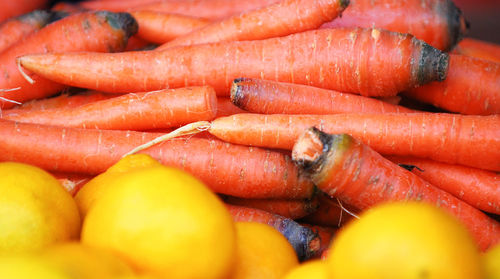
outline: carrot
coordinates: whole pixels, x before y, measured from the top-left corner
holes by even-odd
[[[100,51],[100,52],[121,50],[125,47],[128,37],[137,31],[137,22],[127,13],[91,12],[75,14],[55,22],[19,42],[0,54],[0,88],[21,88],[16,91],[0,93],[0,97],[20,102],[50,96],[62,90],[64,86],[39,77],[33,77],[35,83],[31,84],[23,77],[16,63],[16,57],[29,53],[43,53],[59,51]],[[0,108],[9,108],[13,106],[12,102],[0,101]]]
[[[293,161],[309,174],[313,182],[323,191],[332,197],[336,197],[362,210],[366,209],[387,201],[404,201],[415,200],[433,204],[444,209],[459,219],[467,228],[483,251],[497,244],[500,240],[500,224],[493,220],[477,209],[432,185],[416,175],[384,158],[365,144],[346,134],[337,134],[333,135],[324,133],[315,128],[309,128],[301,135],[294,146],[292,153]]]
[[[224,202],[233,205],[248,207],[262,210],[282,216],[287,218],[294,219],[298,219],[310,214],[316,210],[318,206],[318,200],[316,199],[295,200],[275,199],[248,199],[233,197],[228,196],[224,198]]]
[[[48,4],[48,0],[19,0],[15,1],[2,1],[2,6],[0,10],[0,23],[10,18],[18,16],[32,11],[36,9],[42,9]]]
[[[157,46],[156,45],[135,35],[130,37],[124,50],[125,51],[129,51],[148,50],[153,49]]]
[[[319,246],[315,251],[311,258],[321,258],[321,257],[325,251],[329,250],[332,241],[335,235],[336,231],[337,230],[333,228],[314,225],[299,223],[301,225],[311,229],[318,237],[319,241]]]
[[[75,13],[88,11],[88,10],[76,4],[74,4],[67,2],[59,2],[57,3],[51,7],[51,11],[61,11],[69,13]]]
[[[117,130],[143,130],[176,127],[198,121],[214,119],[217,111],[217,99],[213,88],[206,86],[204,87],[195,87],[163,90],[151,92],[133,93],[94,102],[74,108],[61,108],[42,111],[36,110],[7,114],[2,117],[5,119],[22,122],[68,127]]]
[[[235,145],[219,141],[193,137],[185,139],[173,139],[143,151],[166,165],[183,169],[197,177],[215,192],[228,195],[246,198],[272,198],[295,199],[311,198],[315,190],[311,182],[300,174],[288,155],[258,148]],[[162,134],[144,132],[67,128],[0,120],[0,161],[15,161],[35,165],[49,171],[76,173],[95,175],[103,172],[136,146],[147,142]]]
[[[1,114],[4,115],[24,112],[27,111],[40,111],[53,109],[72,108],[76,108],[80,106],[94,102],[111,98],[116,97],[116,95],[109,94],[105,94],[100,92],[92,91],[86,91],[79,93],[73,94],[63,93],[54,97],[35,100],[30,101],[23,104],[19,106],[6,110],[1,111]]]
[[[321,226],[334,227],[340,227],[352,219],[359,211],[359,210],[351,208],[352,206],[347,205],[337,200],[332,199],[323,193],[319,193],[318,198],[319,206],[316,211],[306,216],[299,221],[302,222]]]
[[[500,63],[500,45],[480,40],[469,38],[465,38],[459,42],[457,46],[453,49],[453,53],[458,54],[465,55],[482,59],[489,60],[493,62]]]
[[[291,219],[275,214],[270,213],[262,210],[246,207],[225,204],[233,218],[233,220],[237,222],[255,222],[267,224],[273,227],[285,236],[293,247],[300,261],[306,260],[315,255],[320,246],[320,240],[316,234],[309,228],[302,226]]]
[[[375,113],[398,112],[413,112],[413,110],[400,106],[393,105],[374,99],[356,95],[343,93],[332,90],[328,90],[310,86],[256,79],[244,78],[234,79],[231,89],[231,99],[234,104],[242,109],[250,112],[268,114],[330,114],[356,112]]]
[[[315,126],[328,133],[347,133],[361,140],[379,153],[386,155],[407,155],[422,158],[427,158],[446,163],[457,164],[495,171],[500,171],[500,128],[500,115],[484,116],[470,116],[436,113],[405,113],[369,114],[353,114],[317,115],[275,115],[241,114],[215,119],[211,124],[210,133],[223,140],[231,143],[291,150],[300,133],[309,127]],[[474,153],[469,149],[474,147]]]
[[[247,112],[243,110],[236,106],[231,102],[230,98],[222,97],[218,97],[217,100],[217,113],[216,118],[220,117],[229,116],[235,114]]]
[[[57,179],[58,179],[62,186],[73,196],[75,196],[78,191],[89,181],[91,180],[93,176],[87,175],[86,174],[70,173],[52,172],[51,174]]]
[[[347,6],[349,2],[348,0],[318,0],[314,1],[306,0],[283,0],[274,4],[252,11],[233,16],[221,21],[215,22],[192,32],[184,36],[179,37],[159,47],[158,50],[163,50],[171,47],[228,41],[258,40],[287,35],[308,30],[312,30],[317,28],[322,24],[339,16]]]
[[[407,157],[389,156],[388,159],[397,164],[409,167],[413,173],[432,184],[477,208],[490,213],[500,214],[500,174],[473,168],[456,165],[446,164],[429,160]]]
[[[493,62],[466,56],[450,54],[450,65],[447,78],[442,82],[434,82],[408,91],[405,95],[418,100],[454,112],[458,112],[463,114],[487,115],[500,113],[500,63]]]
[[[147,41],[159,44],[163,44],[176,38],[187,34],[199,28],[206,26],[209,22],[209,20],[174,14],[168,14],[149,11],[135,11],[130,13],[137,20],[139,27],[137,36]]]
[[[225,42],[173,48],[162,51],[105,54],[93,53],[23,55],[18,61],[27,69],[52,80],[74,86],[109,92],[136,92],[197,85],[211,85],[219,95],[228,95],[232,80],[243,75],[250,77],[305,84],[339,91],[360,93],[364,95],[393,95],[400,91],[431,81],[445,79],[449,56],[410,36],[373,29],[356,29],[328,29],[309,31],[282,37],[253,41]]]
[[[50,12],[39,10],[35,10],[35,11],[22,15],[18,17],[12,18],[0,24],[0,52],[1,52],[28,35],[39,30],[56,18],[53,18],[55,14]]]
[[[351,27],[355,26],[368,28],[375,27],[403,33],[409,33],[437,48],[443,50],[450,50],[462,38],[465,33],[467,28],[467,24],[460,10],[454,4],[452,0],[351,0],[350,6],[341,17],[323,25],[322,28],[328,28]]]
[[[117,11],[140,10],[144,10],[167,13],[171,13],[189,16],[204,18],[210,20],[219,20],[247,11],[257,9],[278,2],[278,0],[241,0],[237,1],[233,0],[192,0],[188,1],[182,0],[143,0],[125,1],[117,0],[104,2],[98,1],[92,1],[80,3],[83,7],[91,9]]]

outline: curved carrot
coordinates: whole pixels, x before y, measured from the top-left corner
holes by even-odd
[[[467,24],[460,10],[454,4],[452,0],[351,0],[350,6],[341,17],[323,25],[322,28],[328,28],[351,27],[355,26],[368,28],[373,27],[381,28],[397,32],[413,34],[417,38],[424,41],[437,48],[443,50],[450,50],[462,38],[465,33],[467,28]]]
[[[228,196],[224,198],[224,202],[233,205],[241,206],[259,209],[288,218],[292,219],[296,219],[304,217],[316,211],[318,204],[318,200],[316,199],[295,200],[275,199],[246,199],[235,197]]]
[[[174,14],[168,14],[149,11],[134,11],[130,13],[137,20],[139,27],[137,36],[150,42],[161,44],[168,42],[180,36],[182,36],[207,25],[210,21],[204,19]]]
[[[208,1],[204,0],[192,0],[188,1],[182,0],[141,0],[125,1],[118,0],[114,1],[96,1],[82,2],[81,5],[86,8],[97,10],[123,11],[136,10],[145,10],[166,13],[170,13],[203,18],[213,21],[218,20],[247,11],[261,8],[279,1],[280,0],[212,0]]]
[[[49,0],[18,0],[14,1],[2,1],[2,5],[0,11],[0,23],[10,18],[18,16],[32,11],[38,9],[42,9],[48,4]]]
[[[143,130],[176,127],[203,120],[207,121],[214,119],[217,109],[217,99],[213,88],[207,86],[203,87],[196,87],[173,89],[167,89],[153,92],[131,93],[109,99],[97,101],[73,108],[61,108],[42,111],[38,110],[26,111],[15,114],[11,113],[3,116],[2,118],[14,121],[68,127],[119,130]]]
[[[22,66],[46,78],[69,85],[109,92],[136,92],[199,85],[211,85],[219,95],[228,95],[231,82],[243,74],[250,77],[297,83],[365,95],[394,95],[403,90],[428,82],[445,79],[449,56],[410,36],[373,29],[355,29],[328,29],[309,31],[282,37],[263,40],[227,42],[171,48],[163,51],[151,51],[107,54],[93,53],[24,55],[19,60]]]
[[[273,227],[285,236],[293,247],[300,261],[307,260],[317,253],[317,251],[320,247],[320,240],[316,234],[311,229],[301,225],[291,219],[275,214],[267,212],[266,211],[253,208],[225,204],[233,218],[233,220],[237,222],[255,222],[267,224]]]
[[[387,201],[405,201],[414,200],[428,202],[444,209],[459,219],[467,228],[483,251],[500,242],[500,224],[493,220],[477,209],[432,185],[421,178],[386,159],[363,143],[346,134],[333,135],[324,133],[314,128],[305,131],[297,141],[293,148],[292,155],[293,160],[303,170],[309,173],[313,182],[323,191],[332,197],[336,197],[362,210],[366,209]]]
[[[423,159],[407,157],[389,156],[388,159],[395,163],[407,165],[413,168],[412,172],[432,184],[477,208],[484,211],[500,215],[500,174],[483,170],[456,165],[452,165]]]
[[[1,111],[1,115],[15,114],[27,111],[40,111],[54,109],[70,108],[74,108],[90,103],[111,98],[116,97],[116,95],[109,94],[105,94],[100,92],[92,91],[86,91],[79,93],[70,95],[66,93],[61,94],[55,97],[33,100],[25,103],[19,106],[6,110]]]
[[[472,114],[479,115],[500,114],[500,63],[479,59],[462,55],[450,54],[450,64],[447,78],[442,82],[435,82],[407,91],[406,95],[422,102],[429,103],[452,112],[458,112],[462,114]]]
[[[457,44],[452,53],[454,53],[474,57],[487,60],[498,63],[500,63],[500,45],[489,42],[479,40],[470,38],[465,38]]]
[[[247,112],[243,110],[236,106],[231,102],[230,98],[222,97],[218,97],[217,100],[217,111],[216,118],[221,117],[228,116],[240,113],[244,113]]]
[[[289,83],[284,83],[266,80],[246,78],[234,79],[231,89],[231,99],[233,103],[242,109],[250,112],[268,114],[329,114],[354,112],[375,113],[400,112],[415,112],[412,110],[401,106],[393,105],[387,103],[376,99],[309,86]]]
[[[38,10],[20,16],[15,18],[12,18],[4,22],[0,26],[0,52],[2,52],[13,44],[19,41],[28,35],[43,28],[46,24],[50,23],[54,16],[54,14],[46,11]]]
[[[27,53],[40,53],[70,51],[96,51],[103,52],[121,50],[125,47],[128,37],[137,31],[137,23],[129,14],[123,13],[93,12],[91,13],[78,13],[57,21],[34,33],[0,54],[0,88],[10,89],[20,87],[19,90],[8,92],[0,92],[0,97],[20,102],[52,95],[62,90],[64,86],[37,76],[33,77],[35,83],[31,84],[22,76],[16,63],[16,58]],[[0,108],[6,108],[13,107],[13,103],[0,100]]]
[[[338,200],[332,199],[323,193],[318,193],[318,199],[319,205],[316,211],[306,216],[299,221],[315,225],[331,227],[340,227],[352,219],[353,215],[350,214],[357,214],[359,210],[355,209],[355,210],[350,206]],[[345,207],[350,213],[343,211]]]
[[[469,116],[449,114],[428,113],[353,114],[317,115],[277,115],[241,114],[215,119],[211,124],[210,133],[225,141],[240,144],[291,150],[295,141],[302,132],[309,127],[314,126],[326,132],[333,133],[347,133],[361,140],[372,148],[384,155],[407,155],[422,158],[427,158],[446,163],[457,164],[495,171],[500,171],[500,128],[500,115],[484,116]]]
[[[314,185],[306,178],[300,174],[288,155],[278,152],[251,147],[230,144],[219,141],[193,137],[173,139],[143,151],[165,165],[181,168],[197,177],[215,192],[245,198],[272,198],[295,199],[311,198],[315,190]],[[67,128],[0,120],[0,161],[15,161],[35,165],[49,171],[90,174],[100,174],[115,163],[125,154],[137,146],[150,141],[162,134],[130,131]]]
[[[265,7],[230,17],[224,20],[218,21],[194,31],[184,36],[179,37],[159,47],[157,50],[163,50],[171,47],[228,41],[258,40],[288,35],[299,32],[316,29],[322,24],[338,17],[347,6],[349,2],[348,0],[318,0],[314,1],[306,0],[284,0]]]

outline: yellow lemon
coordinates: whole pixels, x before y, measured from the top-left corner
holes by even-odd
[[[113,180],[117,177],[131,170],[154,166],[162,165],[147,154],[134,154],[125,157],[111,167],[105,172],[95,177],[84,185],[77,193],[75,196],[75,200],[77,204],[80,214],[84,219],[89,209],[93,204],[108,188],[110,184],[108,182]]]
[[[286,275],[283,279],[329,279],[330,277],[328,271],[328,266],[324,261],[320,260],[312,260],[305,262],[294,268],[288,273]]]
[[[232,217],[219,198],[197,179],[182,170],[161,166],[151,166],[132,170],[107,182],[109,187],[90,209],[84,221],[82,232],[82,241],[87,244],[109,248],[120,253],[124,257],[139,271],[166,278],[222,278],[229,272],[235,251],[235,232]]]
[[[0,255],[18,252],[35,251],[54,243],[78,238],[80,230],[80,219],[76,204],[70,195],[53,176],[39,168],[25,164],[10,162],[2,162],[0,166]]]
[[[285,237],[275,229],[268,225],[254,222],[236,222],[237,244],[237,250],[236,263],[232,275],[232,279],[255,278],[281,278],[290,270],[298,265],[298,260],[294,249]]]
[[[344,278],[355,279],[368,278],[373,279],[382,278],[386,279],[397,278],[403,279],[410,278],[437,278],[472,279],[481,278],[481,270],[479,253],[474,241],[463,226],[450,215],[437,207],[423,203],[412,202],[408,203],[391,203],[376,207],[362,214],[360,219],[348,224],[339,234],[332,244],[327,260],[332,278],[340,279]]]
[[[49,247],[41,253],[40,257],[41,257],[76,278],[82,279],[103,278],[112,278],[120,276],[130,276],[134,275],[132,269],[121,259],[115,254],[108,250],[97,247],[93,247],[76,242],[70,242]]]
[[[0,257],[0,278],[5,279],[34,279],[32,278],[41,279],[74,279],[75,277],[40,257],[37,256],[31,255],[26,255],[6,256]]]
[[[485,272],[485,279],[500,279],[500,244],[498,244],[492,248],[489,249],[486,253],[482,255],[482,260]]]

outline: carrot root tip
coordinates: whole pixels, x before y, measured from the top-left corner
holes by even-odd
[[[242,93],[242,88],[240,83],[244,81],[246,79],[244,78],[238,78],[234,80],[231,86],[230,93],[230,97],[231,101],[234,105],[239,107],[242,108],[243,100],[245,96],[243,92]]]
[[[313,170],[317,168],[321,165],[324,158],[323,154],[325,154],[331,144],[331,137],[327,134],[314,127],[311,127],[304,132],[297,140],[293,148],[292,153],[292,159],[296,165],[300,166],[300,167],[308,172],[312,172]]]

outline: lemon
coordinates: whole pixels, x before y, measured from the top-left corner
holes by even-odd
[[[134,154],[125,157],[112,166],[105,172],[95,177],[88,182],[79,190],[75,196],[75,200],[77,204],[80,214],[84,219],[89,209],[93,204],[108,188],[110,184],[108,181],[112,181],[117,177],[131,170],[136,169],[153,166],[159,166],[161,164],[148,155],[144,154]]]
[[[40,257],[35,256],[31,254],[27,255],[4,256],[0,256],[0,278],[5,279],[34,279],[32,278],[41,279],[74,279],[75,277]]]
[[[485,272],[485,279],[500,279],[500,244],[498,244],[492,248],[489,249],[486,253],[482,255],[482,260]]]
[[[132,269],[121,259],[110,251],[103,248],[93,247],[76,242],[69,242],[49,247],[41,253],[40,257],[62,270],[76,278],[82,279],[103,278],[114,278],[120,276],[130,276],[134,275]]]
[[[411,203],[394,203],[378,206],[362,214],[360,219],[348,224],[339,234],[332,244],[327,260],[331,276],[336,279],[347,278],[353,279],[368,278],[372,279],[409,278],[439,278],[470,279],[481,278],[481,270],[479,253],[474,241],[463,226],[449,214],[434,206],[423,203],[409,202]]]
[[[237,242],[237,250],[236,263],[231,278],[235,279],[252,278],[281,278],[291,269],[298,265],[298,260],[295,252],[293,248],[286,238],[279,232],[271,226],[264,224],[252,222],[236,222]]]
[[[311,260],[301,264],[290,271],[284,278],[285,279],[329,279],[328,266],[324,261],[320,260]]]
[[[21,163],[9,162],[2,162],[0,168],[0,255],[39,250],[51,244],[78,238],[80,230],[80,219],[76,205],[73,199],[54,177],[40,168]]]
[[[229,272],[235,252],[235,230],[231,215],[217,196],[197,179],[184,171],[159,165],[131,170],[106,182],[108,188],[89,210],[83,224],[82,235],[82,242],[116,251],[129,261],[137,271],[165,278],[222,278]]]

